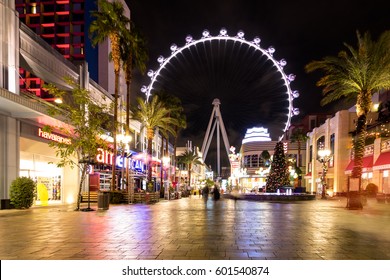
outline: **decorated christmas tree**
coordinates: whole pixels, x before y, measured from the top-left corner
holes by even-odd
[[[269,174],[267,178],[267,185],[266,183],[267,192],[276,192],[277,187],[285,186],[290,184],[289,179],[289,175],[287,163],[283,147],[283,143],[279,141],[276,145],[274,151],[273,157]]]

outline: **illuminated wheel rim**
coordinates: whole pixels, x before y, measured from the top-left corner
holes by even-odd
[[[212,36],[208,30],[204,30],[201,38],[196,40],[190,34],[186,38],[186,44],[180,48],[176,44],[172,44],[170,48],[171,52],[170,56],[166,58],[159,56],[157,60],[159,64],[157,71],[149,70],[147,73],[151,80],[148,86],[142,86],[141,90],[146,96],[147,101],[152,93],[154,86],[162,72],[171,61],[172,59],[177,58],[177,54],[183,54],[183,51],[187,50],[192,47],[202,43],[223,40],[227,41],[238,42],[256,50],[261,52],[269,60],[270,60],[278,72],[283,81],[283,85],[285,88],[286,99],[288,102],[288,111],[282,135],[278,136],[280,141],[283,137],[285,132],[290,126],[292,117],[299,114],[299,109],[293,107],[293,100],[299,96],[299,92],[296,90],[292,90],[290,85],[295,79],[295,74],[286,74],[283,69],[287,63],[285,59],[277,60],[272,56],[275,52],[275,48],[271,47],[265,49],[260,46],[261,39],[257,36],[251,41],[245,40],[243,31],[239,31],[236,36],[229,36],[226,29],[222,28],[217,36]]]

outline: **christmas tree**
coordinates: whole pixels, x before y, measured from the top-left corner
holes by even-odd
[[[288,168],[282,142],[277,142],[274,151],[273,157],[269,174],[267,178],[267,185],[266,183],[267,192],[276,192],[277,187],[285,186],[290,184]]]

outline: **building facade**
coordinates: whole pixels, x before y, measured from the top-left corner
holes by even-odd
[[[338,195],[344,195],[350,190],[355,190],[356,186],[351,181],[351,173],[354,165],[353,142],[353,135],[356,128],[357,115],[354,106],[350,109],[337,112],[332,118],[328,118],[324,124],[314,129],[308,134],[309,138],[306,144],[306,154],[308,161],[305,179],[309,190],[313,193],[322,193],[321,177],[323,170],[322,164],[319,162],[318,151],[322,149],[326,149],[330,150],[330,160],[327,164],[326,182],[327,186],[326,193],[331,196]],[[375,94],[373,98],[374,107],[368,118],[367,134],[363,160],[362,175],[360,182],[360,190],[365,191],[367,187],[370,183],[375,185],[379,193],[390,193],[389,182],[388,178],[390,169],[390,140],[388,110],[383,107],[382,112],[377,110],[378,104],[386,104],[388,100],[380,100],[389,94],[385,93]]]
[[[69,86],[64,82],[63,77],[68,76],[79,82],[80,86],[88,89],[96,101],[110,104],[113,99],[110,93],[89,77],[88,63],[83,63],[76,66],[29,28],[19,21],[14,1],[0,1],[0,19],[2,26],[0,30],[0,62],[2,70],[0,74],[0,149],[0,199],[3,207],[3,201],[9,200],[9,188],[13,180],[20,176],[29,176],[47,189],[49,204],[71,204],[77,200],[78,188],[80,178],[78,170],[67,167],[59,168],[54,164],[58,161],[55,150],[48,146],[49,141],[69,141],[60,131],[54,131],[49,134],[43,131],[44,125],[69,126],[58,118],[51,117],[48,113],[48,109],[54,105],[34,94],[27,94],[20,90],[19,66],[32,72],[35,76],[64,90],[70,90]],[[102,190],[107,188],[108,170],[114,166],[117,170],[118,178],[122,174],[125,161],[132,170],[132,176],[134,183],[143,188],[146,176],[145,169],[146,159],[144,151],[146,150],[146,136],[139,122],[131,121],[131,127],[133,131],[131,148],[126,161],[122,156],[114,157],[107,151],[100,151],[96,159],[97,164],[92,169],[100,175],[98,179],[91,178],[90,182]],[[156,163],[155,181],[161,180],[158,170],[162,169],[162,154],[173,154],[172,145],[168,145],[168,151],[164,152],[162,139],[157,132],[153,144]],[[37,5],[66,3],[73,5],[84,1],[36,1]],[[38,196],[35,204],[41,204]],[[44,28],[44,23],[39,23],[40,28]],[[84,191],[88,190],[89,186],[85,184]],[[118,179],[118,188],[122,188],[120,183]],[[33,2],[22,1],[29,3],[31,7]]]
[[[272,141],[266,128],[252,128],[247,130],[247,132],[243,141],[238,155],[239,165],[239,169],[232,168],[232,175],[230,184],[234,187],[237,186],[244,192],[248,192],[253,191],[257,192],[266,191],[266,181],[269,171],[270,165],[276,144],[279,141]],[[298,150],[298,143],[292,143],[288,141],[282,141],[284,146],[285,154],[287,158],[290,172],[290,184],[296,187],[300,184],[301,188],[305,186],[304,182],[299,179],[300,174],[297,172],[296,167],[298,157],[300,157],[300,169],[303,169],[306,164],[306,148],[302,147]],[[268,159],[264,156],[264,152],[267,152],[270,157]]]
[[[76,0],[63,0],[59,1],[51,0],[40,1],[32,0],[15,0],[15,8],[18,14],[20,21],[30,28],[33,32],[45,40],[53,49],[57,51],[74,64],[79,65],[86,61],[89,65],[89,71],[91,78],[95,81],[108,92],[114,94],[114,72],[113,63],[109,60],[110,46],[109,39],[95,47],[93,47],[89,38],[89,28],[93,19],[90,14],[90,12],[97,9],[96,1]],[[28,69],[21,67],[19,71],[21,89],[31,92],[44,99],[52,102],[52,98],[42,87],[46,81]],[[124,10],[124,15],[130,18],[130,10],[125,1],[121,0]],[[120,92],[125,93],[125,85],[123,73],[120,78],[120,83],[121,87]]]

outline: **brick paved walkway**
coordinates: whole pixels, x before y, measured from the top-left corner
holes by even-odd
[[[108,211],[76,212],[70,206],[50,207],[36,207],[26,210],[0,210],[0,259],[35,259],[79,260],[88,259],[96,260],[157,259],[180,260],[195,259],[205,260],[212,259],[274,259],[278,260],[297,259],[311,260],[322,259],[341,260],[345,259],[360,260],[381,259],[390,261],[390,204],[378,204],[375,200],[370,200],[363,210],[345,210],[346,199],[319,200],[290,203],[279,203],[244,201],[236,201],[225,199],[214,201],[210,199],[206,202],[201,197],[193,197],[170,201],[164,201],[151,205],[140,204],[130,205],[111,205]],[[96,204],[91,206],[96,209]]]

